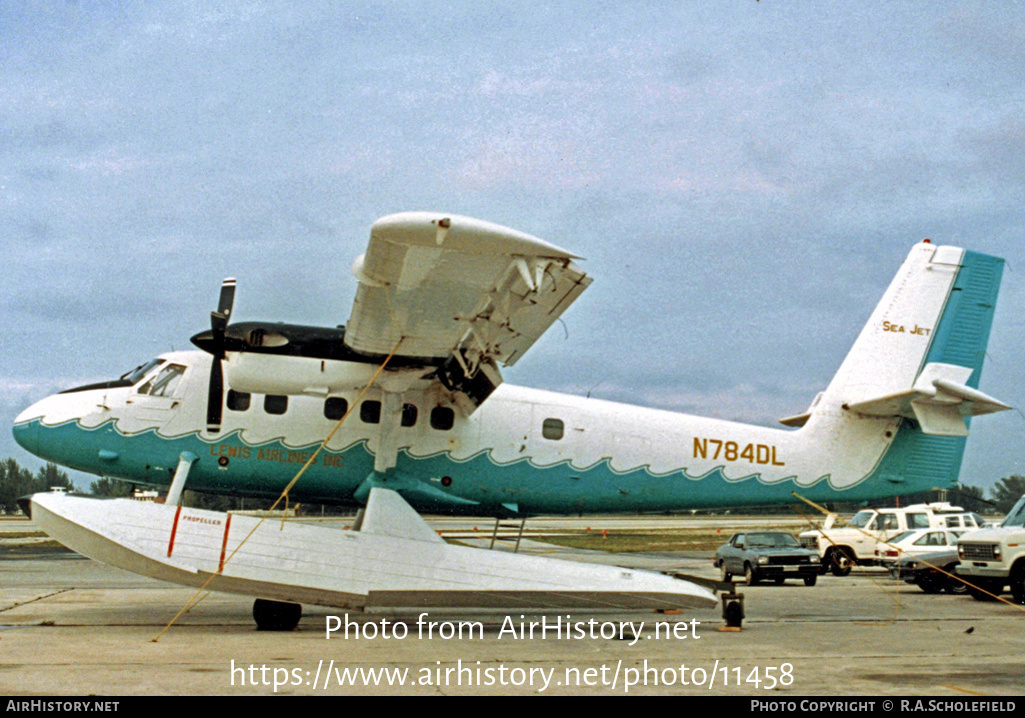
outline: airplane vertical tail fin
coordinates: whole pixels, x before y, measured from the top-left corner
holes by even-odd
[[[924,376],[928,382],[945,380],[977,389],[1001,276],[1003,260],[953,247],[937,246],[923,242],[914,247],[858,338],[826,392],[852,406],[859,404],[862,413],[883,416],[881,404],[875,412],[866,404],[906,393]]]
[[[925,241],[915,245],[829,385],[805,415],[784,420],[784,424],[817,426],[819,431],[838,431],[857,423],[886,422],[887,447],[873,472],[874,477],[901,485],[901,494],[957,483],[970,417],[1011,408],[979,391],[978,387],[1003,267],[1002,259],[954,247],[938,246]]]

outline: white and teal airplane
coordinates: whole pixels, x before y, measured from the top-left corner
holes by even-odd
[[[570,253],[537,238],[487,222],[454,215],[418,212],[386,216],[373,225],[368,249],[352,268],[360,282],[351,316],[343,329],[252,322],[229,323],[236,283],[226,279],[211,330],[192,337],[199,350],[164,354],[114,381],[72,389],[43,399],[19,415],[13,428],[17,442],[38,456],[71,468],[150,487],[215,493],[276,499],[343,416],[344,420],[289,494],[293,501],[361,506],[374,486],[393,489],[419,511],[484,516],[633,512],[790,503],[795,493],[814,501],[877,500],[956,484],[971,416],[1010,408],[977,390],[1004,261],[994,257],[925,241],[914,246],[835,376],[804,414],[784,419],[785,429],[749,425],[505,385],[499,368],[514,364],[591,282]]]

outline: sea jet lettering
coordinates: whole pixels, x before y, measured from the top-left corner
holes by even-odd
[[[932,332],[930,328],[919,327],[916,323],[912,329],[906,329],[904,325],[895,324],[888,321],[883,321],[883,331],[899,333],[907,333],[922,336],[928,336]]]

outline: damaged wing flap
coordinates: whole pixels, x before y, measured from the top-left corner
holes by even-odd
[[[574,254],[522,232],[472,218],[424,212],[413,212],[387,216],[374,223],[367,251],[353,267],[360,284],[345,333],[345,343],[356,352],[370,356],[384,356],[401,340],[400,356],[419,359],[439,367],[437,377],[451,393],[465,415],[476,409],[502,381],[498,366],[512,366],[563,313],[593,280],[574,263]]]

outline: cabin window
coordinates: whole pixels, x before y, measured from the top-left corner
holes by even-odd
[[[376,424],[380,422],[381,414],[381,402],[376,400],[369,400],[363,402],[360,407],[360,418],[365,423],[372,424]]]
[[[283,395],[266,395],[264,402],[264,409],[268,414],[277,415],[281,415],[286,412],[288,404],[288,397]]]
[[[328,419],[334,421],[341,420],[348,410],[348,403],[346,399],[338,397],[330,397],[326,399],[324,406],[324,416]]]
[[[455,414],[452,408],[440,406],[432,409],[430,417],[430,424],[432,428],[441,431],[449,431],[454,425]]]
[[[401,427],[411,427],[415,425],[418,417],[418,411],[416,405],[405,403],[402,408],[401,421]]]
[[[561,440],[564,435],[564,421],[554,418],[548,418],[543,421],[542,428],[542,435],[545,439],[552,440]]]
[[[233,411],[244,411],[248,410],[251,404],[251,394],[239,392],[229,389],[227,396],[227,408]]]

